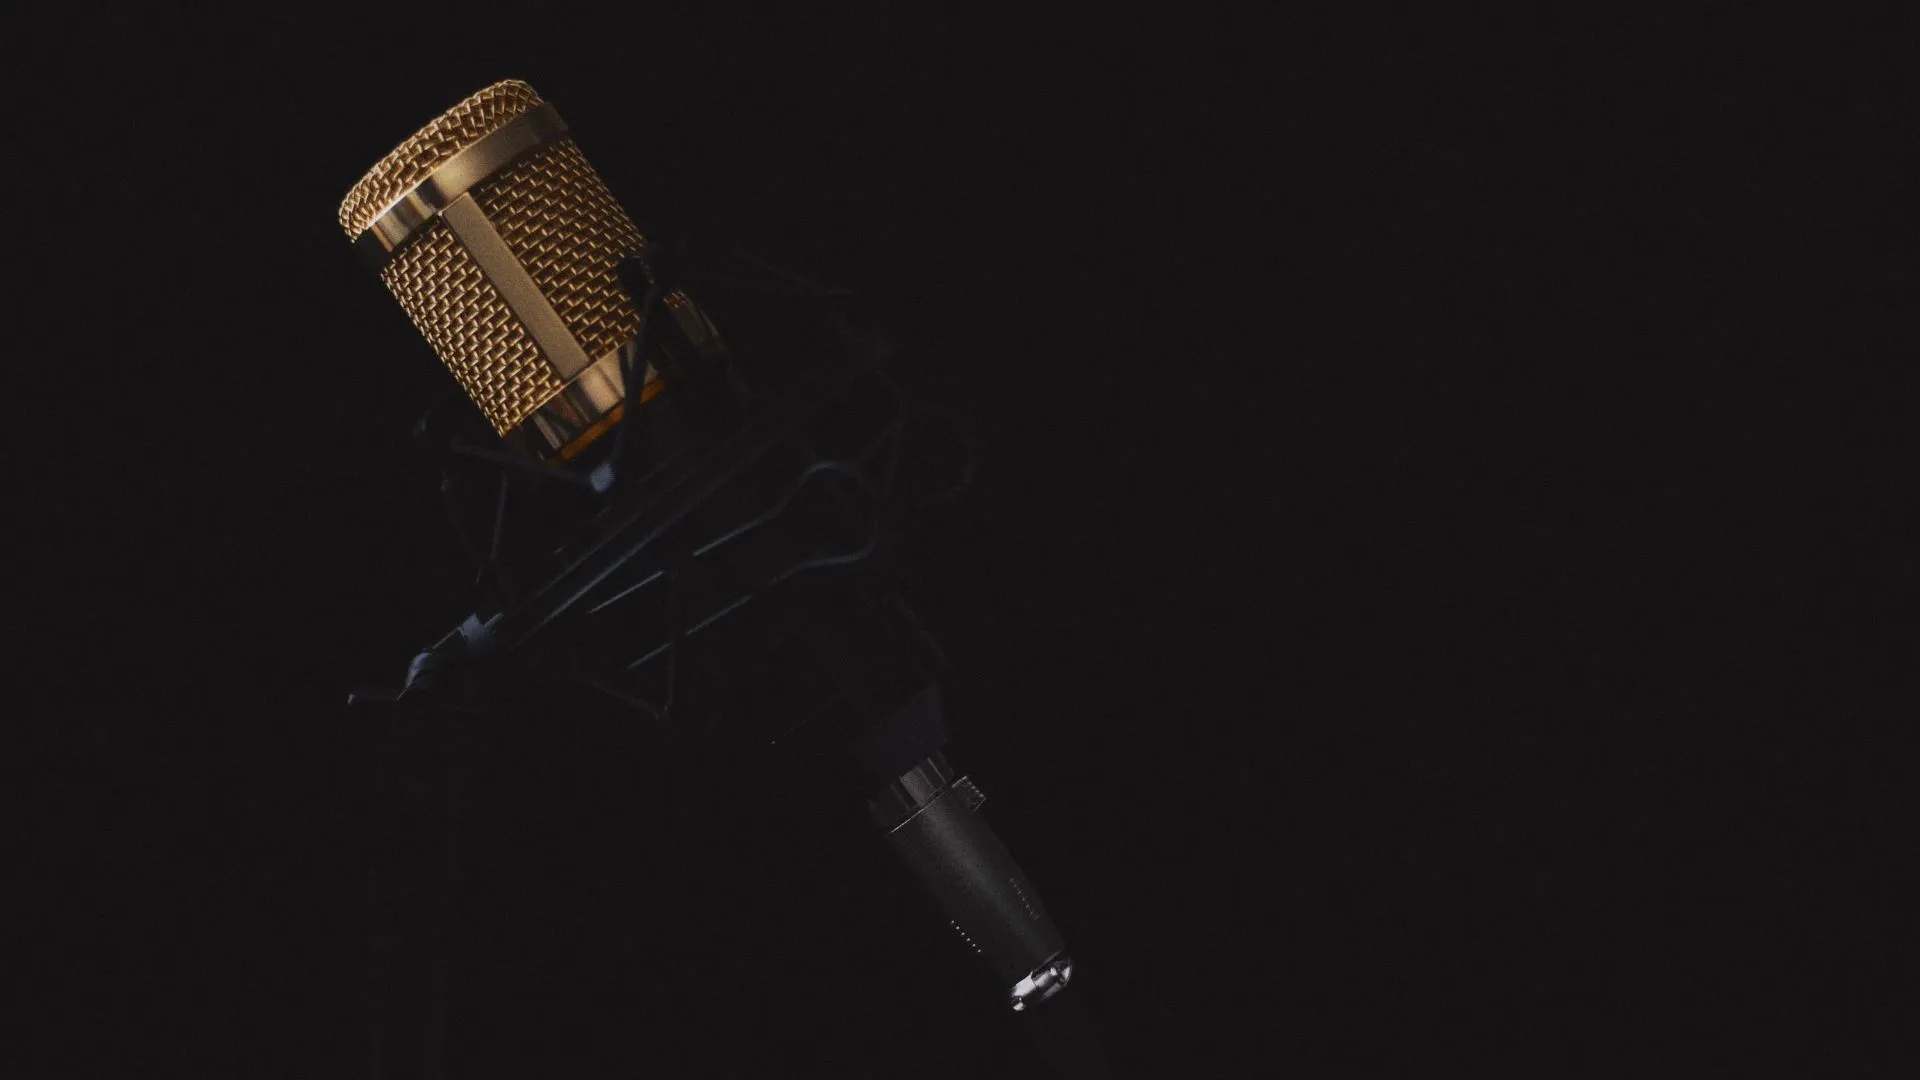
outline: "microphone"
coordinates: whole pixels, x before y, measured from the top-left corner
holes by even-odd
[[[834,760],[829,772],[964,948],[976,954],[1008,1008],[1025,1012],[1056,996],[1074,976],[1070,956],[1035,887],[980,812],[986,796],[947,756],[952,671],[900,588],[895,544],[923,495],[904,476],[914,406],[865,340],[836,317],[793,328],[792,351],[738,356],[663,254],[645,239],[586,159],[559,113],[523,81],[501,81],[474,93],[429,123],[374,165],[340,203],[339,224],[454,377],[492,436],[462,430],[467,419],[430,412],[419,431],[448,469],[441,491],[483,591],[479,608],[412,662],[398,690],[355,694],[354,703],[462,715],[484,710],[486,681],[502,676],[573,681],[668,737],[701,726],[727,730],[740,746],[808,746],[804,760]],[[477,543],[461,500],[489,492]]]

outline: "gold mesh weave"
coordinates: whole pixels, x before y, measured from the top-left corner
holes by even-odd
[[[498,433],[504,436],[563,386],[529,334],[443,220],[433,220],[382,268],[380,277]]]
[[[505,80],[477,91],[415,133],[374,165],[350,191],[339,207],[338,219],[350,239],[358,236],[394,201],[466,147],[500,127],[509,120],[544,103],[532,86],[516,80]]]
[[[620,284],[616,267],[643,244],[641,235],[571,138],[565,138],[510,167],[474,193],[476,202],[592,360],[630,341],[639,327],[637,306]]]

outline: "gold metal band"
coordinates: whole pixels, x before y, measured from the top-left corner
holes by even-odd
[[[650,360],[641,369],[638,394],[628,401],[620,377],[620,360],[635,346],[632,341],[600,358],[545,402],[506,436],[510,441],[547,459],[565,459],[583,450],[619,416],[621,408],[632,409],[651,401],[664,385]]]
[[[624,408],[631,409],[645,403],[665,387],[651,361],[642,365],[642,384],[629,400],[621,379],[623,360],[638,342],[631,340],[603,355],[532,412],[508,437],[513,441],[549,460],[570,458],[605,431]],[[682,291],[675,289],[662,300],[698,356],[709,362],[724,357],[727,348],[707,314]]]
[[[565,135],[568,128],[551,104],[542,104],[512,119],[456,154],[383,210],[354,243],[376,266],[427,222],[443,212],[469,190],[527,154]]]
[[[614,350],[586,369],[535,410],[522,424],[543,452],[557,452],[570,444],[603,415],[622,401],[624,394],[620,371],[620,350]]]

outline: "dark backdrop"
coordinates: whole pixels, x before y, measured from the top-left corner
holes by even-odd
[[[1914,555],[1912,114],[1888,80],[1911,29],[1667,5],[1664,17],[1342,26],[1302,17],[1219,18],[1200,8],[1068,19],[627,9],[625,15],[336,12],[320,19],[96,13],[51,29],[10,16],[12,51],[26,60],[6,168],[14,247],[15,483],[14,822],[24,840],[24,1062],[9,1075],[354,1076],[361,1068],[366,741],[341,706],[466,614],[465,580],[407,428],[449,380],[335,227],[334,206],[362,169],[432,115],[496,78],[527,78],[559,109],[650,236],[733,239],[861,293],[862,309],[973,423],[984,454],[977,493],[919,546],[928,618],[960,668],[968,723],[960,738],[997,824],[1048,897],[1080,963],[1080,989],[1121,1075],[1667,1075],[1890,1072],[1893,887],[1914,865],[1893,824],[1910,787],[1889,744],[1913,680]],[[829,837],[776,863],[689,813],[642,821],[585,795],[550,814],[555,846],[512,900],[482,894],[451,1052],[464,1075],[1042,1075],[1023,1036],[854,841]],[[595,870],[630,858],[620,889],[679,889],[716,911],[697,939],[626,916]],[[588,779],[560,730],[536,757],[554,792],[630,789],[647,763]]]

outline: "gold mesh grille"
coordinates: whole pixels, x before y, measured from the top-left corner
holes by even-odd
[[[593,361],[632,339],[639,324],[635,302],[620,285],[617,268],[644,240],[570,137],[561,137],[467,192]],[[530,334],[444,220],[432,220],[397,249],[380,271],[383,281],[498,433],[506,434],[562,389],[562,383]],[[543,102],[525,82],[503,81],[478,91],[427,125],[368,171],[339,207],[340,224],[354,238],[395,200],[465,148]]]
[[[542,100],[530,84],[508,79],[477,91],[415,133],[373,166],[353,188],[339,207],[338,219],[349,238],[358,237],[387,206],[465,148],[501,126],[509,120],[542,104]]]
[[[381,278],[499,434],[506,434],[563,386],[531,337],[443,220],[431,221],[381,269]]]
[[[566,138],[517,163],[473,193],[475,200],[591,359],[597,359],[631,339],[638,328],[637,306],[620,284],[616,267],[643,244],[641,235],[571,138]]]

